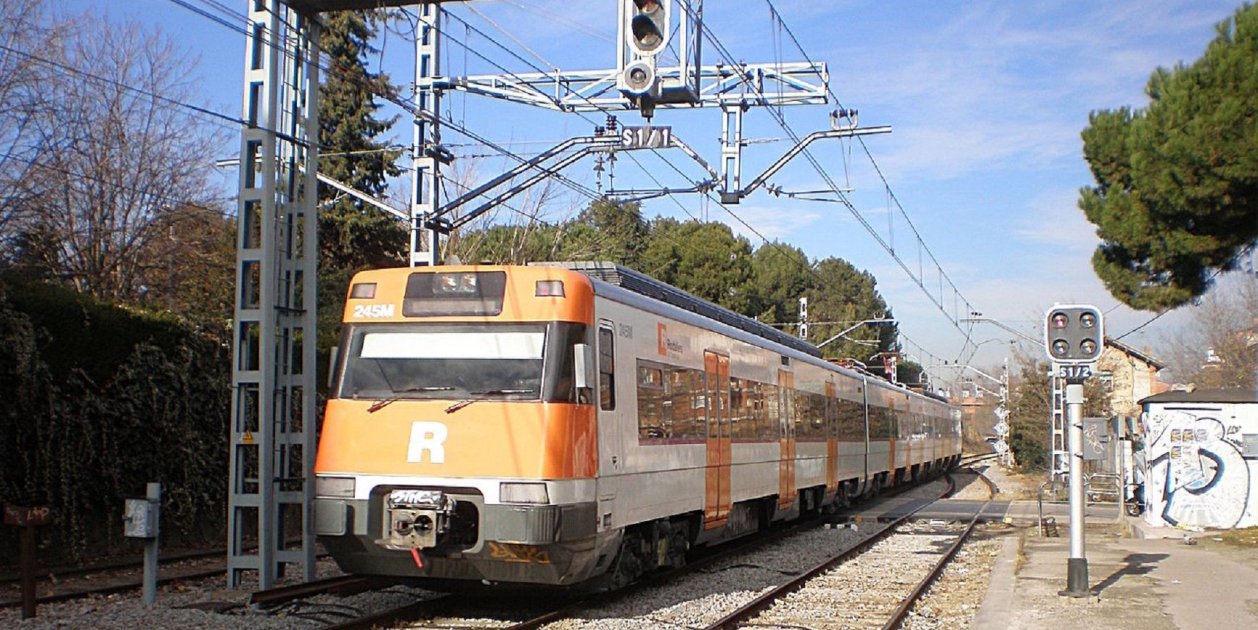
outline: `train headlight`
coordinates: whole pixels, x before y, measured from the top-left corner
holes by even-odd
[[[549,504],[549,499],[546,484],[540,483],[501,482],[500,487],[500,502],[508,503]]]
[[[355,494],[355,479],[351,477],[339,477],[317,476],[315,480],[315,495],[321,497],[348,498],[353,498]]]
[[[565,297],[565,290],[563,280],[538,280],[535,284],[535,297]]]
[[[441,273],[435,274],[435,283],[433,287],[434,294],[458,295],[475,295],[478,290],[479,278],[475,272],[459,272],[457,273]]]

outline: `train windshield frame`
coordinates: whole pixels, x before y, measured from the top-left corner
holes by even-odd
[[[469,400],[568,401],[572,400],[572,346],[581,340],[585,326],[554,322],[544,323],[364,323],[347,325],[342,334],[340,363],[334,390],[334,397],[353,400]]]

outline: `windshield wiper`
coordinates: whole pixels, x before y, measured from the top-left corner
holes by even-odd
[[[486,390],[469,392],[469,395],[479,396],[486,395],[526,394],[531,393],[535,393],[536,389],[494,389],[490,390]],[[449,414],[459,410],[481,399],[474,399],[470,398],[455,403],[449,406],[445,409],[445,413]]]
[[[394,395],[376,402],[367,408],[367,413],[373,413],[390,404],[405,397],[404,394],[423,392],[440,391],[447,391],[455,389],[451,386],[424,386],[420,387],[413,387],[398,391]]]

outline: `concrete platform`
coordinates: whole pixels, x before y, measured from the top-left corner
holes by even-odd
[[[1058,595],[1065,588],[1069,553],[1068,515],[1056,517],[1061,537],[1041,538],[1034,527],[1020,526],[1004,540],[1002,550],[993,569],[987,595],[971,627],[983,630],[1061,630],[1069,628],[1090,628],[1155,630],[1176,628],[1187,629],[1258,628],[1258,550],[1230,547],[1216,541],[1212,532],[1190,534],[1191,544],[1186,544],[1184,531],[1146,527],[1141,520],[1127,518],[1118,523],[1116,513],[1109,516],[1089,515],[1085,546],[1092,597],[1076,598]]]

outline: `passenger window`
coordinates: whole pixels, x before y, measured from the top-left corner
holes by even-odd
[[[615,410],[614,373],[615,369],[614,362],[614,333],[610,327],[600,326],[598,333],[599,373],[599,387],[600,409],[605,410]]]

